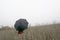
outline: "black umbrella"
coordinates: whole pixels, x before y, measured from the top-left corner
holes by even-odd
[[[28,23],[26,19],[20,19],[16,21],[14,26],[15,28],[18,32],[18,34],[24,33],[23,32],[24,30],[28,28]]]

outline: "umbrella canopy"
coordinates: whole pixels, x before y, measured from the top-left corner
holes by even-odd
[[[19,33],[23,33],[24,30],[28,28],[28,21],[25,19],[20,19],[16,21],[14,26],[15,28],[18,32]]]

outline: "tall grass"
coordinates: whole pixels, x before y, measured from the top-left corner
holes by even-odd
[[[55,24],[51,25],[47,25],[41,26],[30,27],[26,30],[25,30],[23,34],[19,35],[18,35],[16,30],[14,28],[4,27],[0,29],[0,40],[60,40],[60,24]]]

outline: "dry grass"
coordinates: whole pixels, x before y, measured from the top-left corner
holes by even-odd
[[[21,35],[18,35],[16,31],[14,30],[16,29],[10,28],[6,28],[8,27],[0,29],[0,40],[60,40],[60,24],[52,24],[54,25],[49,25],[39,26],[31,27],[24,31],[25,32]]]

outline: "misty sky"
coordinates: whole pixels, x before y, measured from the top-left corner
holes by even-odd
[[[26,18],[31,25],[32,23],[32,25],[37,23],[37,24],[41,23],[39,24],[47,23],[51,23],[57,21],[55,22],[60,22],[60,0],[0,0],[0,25],[14,25],[15,21],[19,19],[20,18]]]

